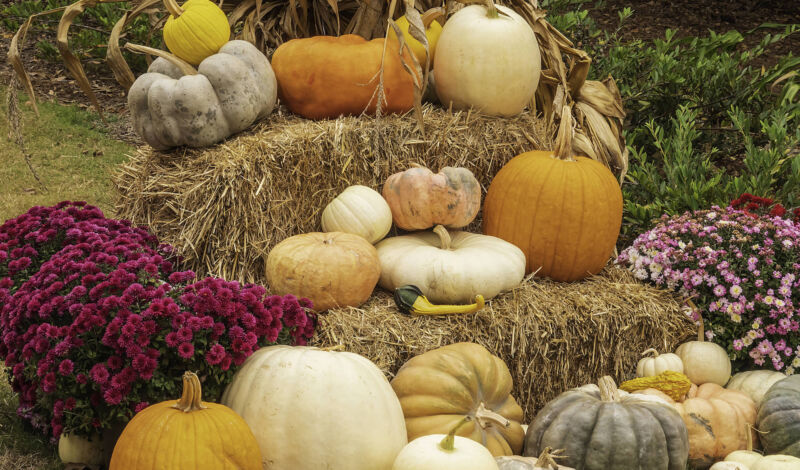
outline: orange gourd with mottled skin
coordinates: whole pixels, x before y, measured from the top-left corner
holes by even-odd
[[[417,165],[416,167],[391,175],[384,185],[382,193],[390,207],[394,223],[403,230],[422,230],[438,225],[443,225],[449,228],[461,228],[467,226],[477,215],[480,208],[481,186],[470,170],[459,167],[443,167],[437,175],[427,168]]]
[[[335,118],[341,115],[358,115],[367,110],[367,114],[375,114],[377,101],[375,92],[379,82],[378,76],[384,49],[384,38],[368,41],[357,35],[349,34],[338,37],[324,36],[290,40],[278,47],[273,56],[271,64],[278,82],[280,100],[293,112],[309,119]],[[387,102],[382,105],[383,113],[402,113],[410,110],[413,106],[414,89],[412,76],[404,69],[397,52],[398,44],[395,38],[386,47],[384,78],[384,88]],[[406,49],[404,53],[408,64],[414,63]]]
[[[183,377],[183,396],[178,400],[171,400],[149,406],[134,416],[125,428],[115,446],[109,468],[111,470],[160,470],[164,469],[197,470],[262,470],[262,461],[259,446],[248,424],[233,410],[223,405],[201,401],[201,386],[197,375],[187,371]]]
[[[539,270],[537,275],[560,281],[576,281],[601,271],[612,254],[620,231],[623,205],[621,189],[614,175],[602,163],[583,157],[571,157],[571,119],[569,107],[565,107],[556,151],[532,151],[521,154],[509,161],[496,175],[488,190],[483,209],[483,232],[515,244],[525,253],[527,261],[526,273]]]

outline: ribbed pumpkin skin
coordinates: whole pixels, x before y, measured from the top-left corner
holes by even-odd
[[[163,39],[168,48],[173,54],[195,66],[200,64],[207,57],[217,53],[221,47],[230,40],[230,29],[226,15],[216,4],[209,0],[189,0],[182,5],[184,12],[177,18],[170,16],[163,27]]]
[[[521,451],[524,437],[520,422],[523,417],[523,411],[511,394],[512,380],[509,370],[503,361],[478,344],[472,343],[455,343],[415,356],[403,365],[391,383],[403,409],[409,441],[425,435],[447,433],[466,416],[474,417],[481,404],[487,409],[504,417],[510,421],[510,426],[504,429],[490,421],[486,422],[487,427],[483,429],[475,418],[458,429],[457,435],[469,438],[486,446],[494,456],[517,454]]]
[[[378,282],[381,272],[377,251],[374,246],[361,236],[340,232],[312,232],[287,238],[275,246],[267,257],[267,275],[272,292],[278,295],[292,294],[298,297],[305,297],[312,301],[314,310],[321,311],[338,306],[358,306],[369,298]]]
[[[710,466],[714,461],[722,459],[733,451],[746,449],[748,424],[753,425],[757,416],[754,402],[744,393],[725,389],[714,383],[706,383],[691,391],[686,400],[675,405],[685,423],[689,434],[690,448],[689,462],[696,467],[703,468]],[[753,434],[754,441],[758,438]]]
[[[622,195],[619,185],[610,170],[600,163],[584,157],[576,157],[576,161],[566,161],[555,158],[552,152],[544,151],[525,152],[509,161],[497,174],[489,187],[483,210],[483,233],[501,238],[518,246],[527,256],[527,274],[541,268],[537,276],[548,277],[558,281],[575,281],[600,272],[612,254],[620,230],[622,218]]]
[[[685,470],[689,446],[686,428],[677,412],[667,404],[641,398],[636,395],[623,395],[620,402],[603,402],[599,390],[583,388],[565,392],[550,402],[539,412],[527,431],[523,456],[536,456],[546,447],[564,450],[566,458],[558,460],[560,464],[580,470]]]
[[[116,444],[110,464],[110,470],[261,470],[261,454],[256,440],[248,425],[239,415],[229,408],[220,404],[203,402],[206,409],[184,412],[173,407],[179,400],[172,400],[152,405],[138,413],[127,425]]]
[[[375,114],[377,101],[374,94],[379,81],[374,77],[380,69],[384,46],[384,38],[368,41],[357,35],[349,34],[338,37],[324,36],[291,40],[279,46],[272,57],[272,66],[278,81],[280,99],[293,113],[311,119],[335,118],[341,115],[360,115],[366,108],[368,114]],[[413,107],[413,80],[403,67],[397,52],[397,39],[387,45],[384,73],[384,88],[387,101],[382,108],[384,113],[404,113]],[[406,59],[410,65],[413,61],[406,50]]]
[[[389,470],[398,454],[407,443],[405,426],[401,407],[386,378],[377,366],[362,356],[347,352],[330,352],[308,347],[274,346],[260,349],[247,359],[238,371],[220,401],[239,413],[251,426],[261,448],[264,470]]]
[[[792,375],[774,384],[767,392],[758,411],[757,426],[759,430],[767,433],[761,435],[761,440],[767,453],[788,455],[800,458],[800,375]]]

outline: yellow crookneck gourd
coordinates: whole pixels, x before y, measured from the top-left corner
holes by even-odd
[[[230,27],[226,15],[216,4],[209,0],[188,0],[182,6],[178,5],[177,0],[163,0],[164,5],[170,14],[163,28],[163,38],[166,45],[173,54],[195,66],[199,65],[205,58],[217,53],[230,39]]]
[[[395,302],[399,309],[405,313],[415,315],[437,315],[452,314],[471,313],[480,310],[484,307],[485,303],[484,299],[482,295],[476,295],[475,303],[467,305],[437,305],[432,303],[426,298],[418,287],[413,285],[407,285],[395,289],[394,298]]]
[[[688,377],[681,373],[669,370],[666,370],[654,376],[637,378],[623,382],[618,389],[631,393],[640,390],[644,390],[650,388],[658,390],[664,393],[676,401],[681,401],[689,391],[692,384]]]

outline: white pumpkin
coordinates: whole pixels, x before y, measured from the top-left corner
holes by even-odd
[[[735,374],[730,380],[725,388],[742,392],[750,396],[758,407],[762,401],[765,394],[773,384],[785,378],[786,374],[773,370],[754,370]]]
[[[447,435],[441,434],[433,434],[417,438],[403,448],[394,462],[391,470],[499,470],[494,457],[488,449],[481,444],[468,438],[453,435],[459,426]]]
[[[433,232],[427,231],[387,238],[376,245],[381,267],[380,286],[390,291],[401,286],[411,284],[417,286],[432,303],[457,304],[472,303],[475,296],[479,294],[488,300],[502,291],[518,286],[524,276],[526,262],[524,253],[514,245],[496,237],[459,231],[450,231],[438,224]]]
[[[750,451],[735,451],[727,456],[724,462],[720,462],[711,467],[711,470],[720,470],[741,468],[745,470],[800,470],[800,458],[786,455],[774,455],[764,456],[756,452]],[[735,465],[730,467],[717,466],[721,464],[730,465]]]
[[[536,36],[527,21],[511,9],[503,6],[496,6],[496,12],[484,5],[469,5],[456,12],[445,23],[437,44],[433,67],[437,95],[445,108],[466,109],[473,107],[486,114],[501,116],[513,116],[519,114],[532,102],[541,75],[541,58]]]
[[[729,462],[723,461],[721,462],[717,462],[711,466],[709,470],[751,470],[751,468],[744,464],[736,462]]]
[[[675,354],[682,360],[685,374],[693,384],[700,385],[707,383],[714,383],[724,387],[731,376],[731,361],[725,349],[714,343],[704,341],[704,323],[701,317],[699,325],[697,340],[683,343],[676,349]]]
[[[91,440],[84,437],[70,434],[62,433],[59,439],[58,446],[58,452],[60,460],[65,464],[78,464],[88,466],[102,465],[104,462],[102,441],[99,435],[92,436]]]
[[[659,354],[657,350],[653,349],[648,349],[642,353],[642,357],[652,353],[652,357],[644,357],[637,363],[636,377],[649,377],[657,375],[667,370],[676,372],[683,373],[684,369],[682,360],[674,353]]]
[[[326,206],[322,214],[322,228],[324,232],[344,232],[361,236],[371,243],[374,244],[384,238],[391,228],[392,222],[392,213],[388,204],[381,194],[371,188],[361,185],[354,185],[347,188]]]
[[[362,356],[347,352],[326,351],[311,347],[271,346],[258,350],[245,361],[224,393],[221,402],[241,415],[251,428],[260,446],[264,470],[316,470],[325,469],[348,470],[389,470],[398,454],[407,442],[404,415],[398,399],[388,381],[377,366]]]

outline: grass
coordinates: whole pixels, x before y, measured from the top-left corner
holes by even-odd
[[[31,162],[47,189],[43,190],[32,175],[18,146],[8,139],[9,125],[6,116],[5,99],[2,99],[0,128],[0,222],[19,215],[36,205],[51,205],[63,200],[83,200],[100,207],[109,213],[113,203],[113,192],[109,175],[112,168],[125,160],[132,147],[109,136],[96,114],[73,106],[63,106],[51,103],[39,103],[40,117],[36,116],[24,95],[20,95],[20,103],[23,114],[23,133],[27,150],[31,157]],[[31,470],[54,470],[62,468],[55,446],[45,437],[35,432],[16,415],[17,398],[11,389],[5,372],[0,366],[0,469]],[[6,89],[0,89],[0,95],[5,98]]]
[[[0,179],[3,185],[0,189],[0,222],[16,216],[37,205],[51,205],[64,200],[82,200],[98,206],[109,213],[113,203],[113,192],[109,174],[113,167],[124,161],[133,149],[130,145],[113,139],[103,129],[103,125],[95,113],[73,106],[64,106],[51,103],[39,103],[40,118],[35,115],[25,96],[20,93],[20,103],[23,114],[23,132],[26,148],[31,157],[31,163],[48,190],[42,189],[29,169],[19,148],[8,137],[9,125],[6,119],[5,99],[2,100],[2,116],[0,123]],[[1,89],[0,93],[5,97],[6,89]]]

